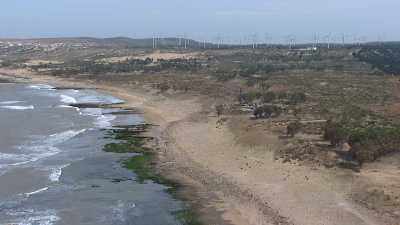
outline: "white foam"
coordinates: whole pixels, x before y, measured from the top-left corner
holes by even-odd
[[[75,107],[68,105],[59,105],[55,107],[59,108],[75,108]]]
[[[87,130],[83,129],[81,130],[69,130],[61,133],[57,133],[43,138],[43,139],[18,147],[21,153],[17,154],[10,154],[0,153],[0,165],[1,171],[0,175],[4,174],[8,168],[16,166],[21,166],[26,164],[35,162],[42,159],[50,157],[59,153],[60,149],[54,146],[60,144],[72,138]]]
[[[14,110],[33,110],[34,108],[34,106],[33,105],[25,106],[19,106],[8,105],[4,106],[0,106],[0,108]]]
[[[41,89],[48,90],[54,90],[54,87],[49,85],[43,84],[36,84],[34,85],[27,86],[30,88],[33,89],[43,90]]]
[[[58,182],[62,174],[62,170],[67,167],[71,165],[69,164],[65,165],[64,165],[57,168],[53,168],[52,172],[49,176],[49,180],[53,182]]]
[[[66,95],[60,95],[61,101],[68,104],[76,104],[77,102],[77,100],[73,97]]]
[[[23,194],[27,197],[29,197],[36,194],[46,191],[50,188],[46,187],[44,188],[42,188],[32,192],[27,193]]]
[[[6,222],[6,224],[19,225],[52,225],[56,222],[60,220],[55,211],[56,210],[50,210],[38,211],[31,209],[22,209],[24,210],[8,212],[6,213],[10,216],[16,217],[17,219],[12,221]]]
[[[44,142],[48,145],[56,145],[66,141],[86,131],[86,129],[83,129],[79,130],[70,130],[63,132],[50,135]]]
[[[0,168],[2,168],[5,166],[13,166],[20,165],[26,162],[29,162],[29,156],[21,154],[14,154],[0,153]]]
[[[117,117],[113,115],[102,115],[98,117],[97,117],[95,122],[94,123],[97,127],[105,129],[103,128],[110,128],[112,126],[111,121],[112,121]]]
[[[100,108],[84,108],[86,109],[81,109],[81,111],[83,114],[84,115],[96,117],[96,120],[94,121],[94,125],[99,128],[109,128],[112,126],[111,121],[115,120],[116,118],[116,116],[111,114],[103,115],[103,110]]]
[[[85,108],[81,109],[81,110],[83,114],[84,115],[93,116],[97,117],[102,115],[102,109],[100,108]]]
[[[125,209],[125,203],[123,201],[119,200],[118,199],[117,205],[112,207],[112,221],[117,221],[124,222],[126,221],[125,214],[126,214]]]
[[[97,103],[110,104],[114,104],[123,103],[124,101],[122,100],[109,95],[105,95],[100,93],[94,92],[86,92],[85,95],[81,95],[79,98],[80,103],[81,102],[88,103]],[[84,94],[83,92],[82,94]]]
[[[0,102],[0,105],[9,105],[12,104],[10,105],[20,103],[24,102],[22,101],[2,101],[4,102]]]
[[[68,105],[59,105],[55,107],[58,108],[73,108],[78,112],[79,112],[80,115],[82,115],[81,111],[80,113],[80,108],[78,107],[76,107]]]

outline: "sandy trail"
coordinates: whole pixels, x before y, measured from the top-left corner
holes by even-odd
[[[162,97],[140,91],[128,86],[124,87],[108,83],[102,84],[88,81],[68,80],[45,76],[37,76],[21,71],[9,71],[0,69],[0,73],[11,75],[15,74],[29,78],[32,82],[52,84],[58,86],[80,86],[98,88],[127,101],[126,105],[143,109],[145,118],[150,122],[160,125],[152,132],[160,138],[160,158],[163,162],[167,170],[173,170],[179,179],[191,179],[193,183],[198,184],[203,192],[212,192],[219,199],[208,203],[223,212],[224,219],[238,225],[290,224],[301,225],[378,225],[387,223],[378,220],[378,216],[365,209],[354,204],[345,197],[351,188],[353,176],[346,172],[320,169],[316,170],[309,167],[289,164],[283,164],[274,160],[272,150],[281,146],[277,136],[271,135],[266,136],[266,145],[251,148],[237,143],[235,136],[226,125],[216,128],[217,119],[201,112],[202,108],[199,99],[193,98],[175,99]]]
[[[279,141],[273,136],[269,137],[269,145],[252,149],[235,144],[234,136],[227,127],[215,128],[216,119],[210,119],[206,122],[181,122],[171,128],[171,135],[176,141],[169,149],[176,151],[178,155],[184,153],[192,160],[220,176],[229,180],[239,187],[242,192],[247,192],[261,201],[269,209],[260,211],[261,215],[253,213],[252,217],[247,216],[249,224],[276,224],[277,218],[283,223],[291,223],[299,225],[331,225],[342,224],[353,225],[366,224],[370,225],[381,224],[371,217],[368,212],[347,201],[342,190],[351,187],[338,186],[336,180],[329,180],[330,174],[304,167],[285,164],[273,160],[272,149],[280,146]],[[242,207],[243,199],[235,195],[240,193],[222,193],[222,198],[238,198],[234,207],[244,215],[249,211],[248,207]],[[229,215],[226,215],[229,220]]]

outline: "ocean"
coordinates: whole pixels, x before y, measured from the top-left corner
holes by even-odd
[[[117,225],[121,224],[156,225],[180,224],[174,213],[184,208],[184,204],[171,196],[166,191],[167,187],[148,181],[141,183],[136,181],[136,175],[122,166],[120,162],[134,155],[103,152],[103,146],[113,140],[105,138],[107,129],[117,125],[133,125],[143,123],[143,118],[136,114],[110,113],[116,109],[88,108],[78,108],[69,105],[74,104],[113,104],[122,103],[120,99],[88,89],[57,89],[47,85],[15,83],[0,83],[0,224],[37,225],[94,225]]]

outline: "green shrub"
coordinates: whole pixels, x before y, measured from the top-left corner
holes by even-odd
[[[254,101],[259,99],[262,95],[260,92],[251,92],[247,93],[243,93],[239,95],[238,99],[240,103],[252,104]]]
[[[306,102],[306,97],[305,93],[299,92],[295,92],[297,93],[293,93],[289,95],[288,103],[291,105],[295,105],[300,104]]]
[[[218,117],[221,116],[224,110],[224,106],[221,104],[215,106],[216,112]]]
[[[290,123],[289,123],[287,127],[287,136],[289,136],[294,137],[296,133],[298,133],[301,129],[302,125],[299,121],[295,121]]]
[[[268,103],[273,102],[276,98],[276,94],[273,92],[267,92],[262,95],[262,99],[264,103]]]
[[[263,106],[257,107],[253,112],[253,116],[254,114],[255,118],[267,118],[276,117],[280,116],[280,115],[282,111],[280,107],[273,105],[265,105]]]
[[[352,156],[360,162],[368,162],[373,161],[382,156],[395,151],[400,151],[400,127],[369,127],[367,128],[355,129],[351,130],[349,137],[349,143],[351,147],[351,152]]]

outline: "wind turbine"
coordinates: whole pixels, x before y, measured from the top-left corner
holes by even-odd
[[[346,39],[344,32],[342,35],[342,46],[345,47],[345,37]]]
[[[256,32],[253,36],[253,47],[252,45],[253,49],[254,49],[258,47],[258,35]]]
[[[156,46],[155,42],[156,44],[155,40],[155,36],[153,32],[152,41],[152,47],[154,50]]]
[[[187,49],[187,44],[188,46],[186,35],[185,33],[183,37],[184,41],[184,49]]]
[[[295,49],[296,45],[296,36],[292,35],[291,39],[291,43],[292,47],[294,47]]]
[[[219,34],[216,38],[217,46],[218,49],[220,49],[221,45],[222,41],[223,42],[221,37],[220,36]]]
[[[265,33],[265,48],[269,47],[268,46],[268,43],[270,38],[268,33]]]
[[[180,48],[181,46],[182,48],[182,35],[179,35],[179,44],[178,42]]]
[[[330,49],[331,45],[331,33],[329,33],[329,34],[325,36],[325,39],[327,43],[327,48]]]
[[[295,42],[296,39],[294,35],[286,35],[288,36],[284,36],[284,41],[288,46],[290,51],[296,44],[296,40]]]

